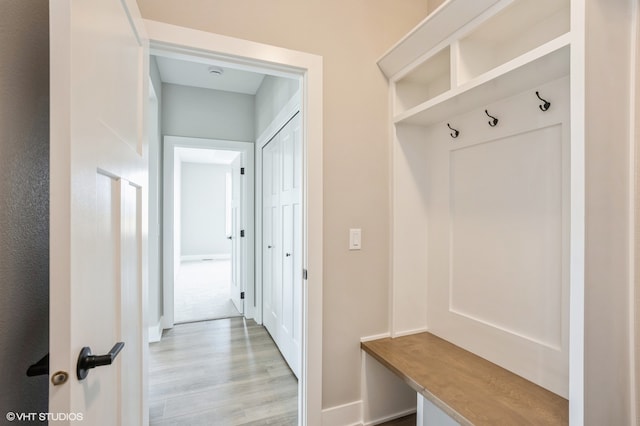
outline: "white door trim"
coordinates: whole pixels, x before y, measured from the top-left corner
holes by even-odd
[[[249,142],[242,142],[174,136],[165,136],[163,144],[164,150],[163,183],[163,329],[174,327],[174,292],[175,230],[174,226],[175,218],[174,214],[175,202],[174,175],[175,149],[179,147],[233,151],[241,152],[245,162],[242,166],[246,167],[247,189],[241,202],[247,215],[243,220],[246,224],[246,237],[245,246],[249,248],[246,252],[247,257],[244,266],[247,279],[245,283],[248,301],[254,299],[254,250],[252,250],[254,243],[254,190],[253,186],[254,178],[254,144]],[[245,316],[251,318],[254,312],[245,312]],[[244,306],[252,305],[249,303]]]
[[[303,267],[308,270],[308,279],[304,282],[303,295],[303,350],[301,379],[299,383],[299,425],[320,426],[322,415],[322,314],[323,306],[322,293],[323,271],[323,200],[322,79],[322,57],[306,53],[148,20],[143,21],[150,41],[151,53],[222,65],[288,77],[302,77],[303,163],[303,223]]]

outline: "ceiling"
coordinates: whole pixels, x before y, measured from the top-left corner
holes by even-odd
[[[264,74],[207,64],[157,56],[156,58],[162,82],[179,85],[210,89],[244,94],[255,95],[265,76]],[[202,163],[225,165],[230,165],[240,152],[235,151],[189,148],[180,147],[175,149],[175,153],[181,162]],[[210,73],[211,68],[222,70],[221,74]]]
[[[265,76],[264,74],[257,73],[230,68],[225,68],[197,62],[193,62],[158,56],[156,58],[162,82],[167,83],[195,87],[211,89],[246,94],[255,95]],[[222,70],[222,74],[218,75],[210,72],[210,68]]]
[[[237,151],[232,151],[209,149],[190,148],[182,147],[177,147],[175,150],[175,155],[179,158],[181,162],[200,163],[226,165],[230,165],[235,158],[241,154]]]

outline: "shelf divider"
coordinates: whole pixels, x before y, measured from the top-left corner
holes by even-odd
[[[415,107],[396,115],[394,119],[394,124],[409,124],[426,126],[446,120],[450,116],[465,112],[527,88],[553,80],[569,74],[570,57],[569,53],[571,36],[569,32],[538,47],[469,81],[460,86],[452,86],[451,90],[441,94]],[[458,54],[457,50],[452,48],[452,57]],[[452,84],[456,72],[452,70]]]

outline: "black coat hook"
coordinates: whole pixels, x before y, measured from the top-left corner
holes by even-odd
[[[460,132],[457,130],[451,127],[449,123],[447,123],[448,128],[453,131],[450,135],[452,138],[456,138],[458,137]]]
[[[547,111],[551,105],[551,103],[544,99],[540,97],[539,93],[540,92],[536,91],[536,95],[538,98],[539,99],[545,103],[543,105],[539,105],[540,110],[545,111]]]
[[[495,127],[498,123],[499,120],[495,117],[491,116],[485,108],[485,111],[486,115],[492,119],[488,123],[491,127]]]

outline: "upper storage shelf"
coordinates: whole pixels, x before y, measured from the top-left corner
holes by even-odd
[[[494,16],[484,22],[459,40],[456,70],[459,84],[462,84],[543,45],[548,42],[560,36],[569,32],[570,14],[568,1],[558,0],[528,0],[517,2],[507,7]]]
[[[391,78],[402,70],[408,65],[417,62],[423,62],[425,54],[429,56],[442,49],[437,49],[438,45],[444,46],[449,38],[460,28],[480,15],[496,3],[500,4],[501,0],[475,0],[463,2],[452,0],[447,0],[403,38],[378,60],[378,64],[387,77]],[[508,0],[509,3],[514,0]]]
[[[396,106],[396,111],[405,111],[417,106],[424,102],[450,90],[451,86],[450,47],[447,46],[411,71],[411,72],[401,79],[397,81],[395,86],[397,103]]]
[[[394,86],[394,122],[427,125],[444,119],[462,105],[473,107],[507,95],[515,88],[525,88],[569,74],[570,18],[570,0],[448,0],[379,60],[378,64]],[[460,96],[465,96],[465,102],[460,102]],[[499,80],[501,84],[492,84]]]
[[[540,47],[479,76],[470,81],[445,92],[406,111],[397,111],[393,119],[396,124],[402,123],[426,126],[445,120],[450,116],[473,109],[503,98],[511,94],[569,75],[569,35],[564,35]],[[494,83],[499,80],[499,84]]]

